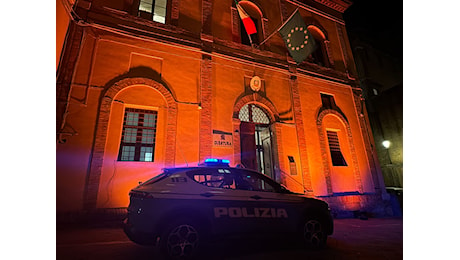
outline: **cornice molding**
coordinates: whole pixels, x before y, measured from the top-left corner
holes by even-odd
[[[246,63],[253,63],[265,67],[269,67],[276,70],[285,71],[289,63],[291,58],[280,54],[251,47],[237,42],[225,40],[205,34],[197,35],[189,31],[173,25],[156,23],[134,16],[122,11],[115,10],[108,8],[101,8],[93,7],[92,11],[88,15],[88,22],[80,22],[80,26],[89,26],[108,33],[112,33],[143,40],[152,41],[171,46],[187,49],[192,51],[205,53],[209,55]],[[300,75],[305,74],[305,75],[345,84],[349,84],[350,82],[345,73],[328,67],[322,67],[306,61],[300,65],[296,65],[299,69]],[[209,45],[207,49],[203,49],[204,44]]]
[[[311,4],[311,0],[310,0],[310,4],[306,3],[308,1],[304,0],[286,0],[287,2],[299,7],[303,9],[321,16],[340,24],[345,24],[345,23],[342,17],[339,17],[336,15],[331,14],[331,11],[327,12],[314,7]],[[285,14],[282,15],[286,18]],[[319,3],[321,4],[325,6],[323,3]]]
[[[344,13],[346,9],[348,9],[352,4],[352,2],[348,0],[313,0],[339,12]]]

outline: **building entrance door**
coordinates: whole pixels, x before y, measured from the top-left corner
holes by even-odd
[[[254,170],[258,170],[257,163],[256,147],[255,136],[255,124],[250,122],[241,122],[240,128],[240,132],[241,162],[245,168],[253,169]]]
[[[239,119],[241,120],[240,131],[241,163],[247,168],[256,170],[272,178],[273,178],[273,162],[272,139],[272,134],[270,130],[270,121],[268,117],[262,109],[253,104],[247,104],[240,110]]]

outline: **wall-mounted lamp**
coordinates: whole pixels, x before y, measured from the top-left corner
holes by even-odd
[[[382,145],[386,148],[384,149],[388,149],[390,147],[391,143],[389,140],[384,140],[382,143]]]
[[[389,163],[391,166],[392,162],[391,157],[389,152],[389,148],[391,144],[392,143],[388,140],[384,140],[382,143],[382,144],[386,150],[387,155],[388,157]]]

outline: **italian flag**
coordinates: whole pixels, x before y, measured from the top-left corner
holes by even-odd
[[[255,25],[253,21],[250,17],[239,4],[240,3],[236,3],[236,6],[240,17],[243,23],[247,33],[249,35],[253,34],[257,32],[256,29]]]

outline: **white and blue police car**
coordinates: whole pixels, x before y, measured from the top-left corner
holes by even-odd
[[[159,175],[141,184],[130,191],[130,201],[127,217],[124,221],[124,231],[131,240],[142,245],[158,245],[167,256],[174,259],[184,259],[195,256],[199,250],[210,238],[261,235],[265,237],[272,235],[278,237],[285,235],[298,238],[305,246],[312,248],[321,248],[326,244],[327,236],[333,234],[333,222],[328,204],[320,200],[291,192],[278,183],[264,175],[252,170],[234,167],[229,167],[229,160],[207,159],[204,164],[196,167],[167,168]]]

